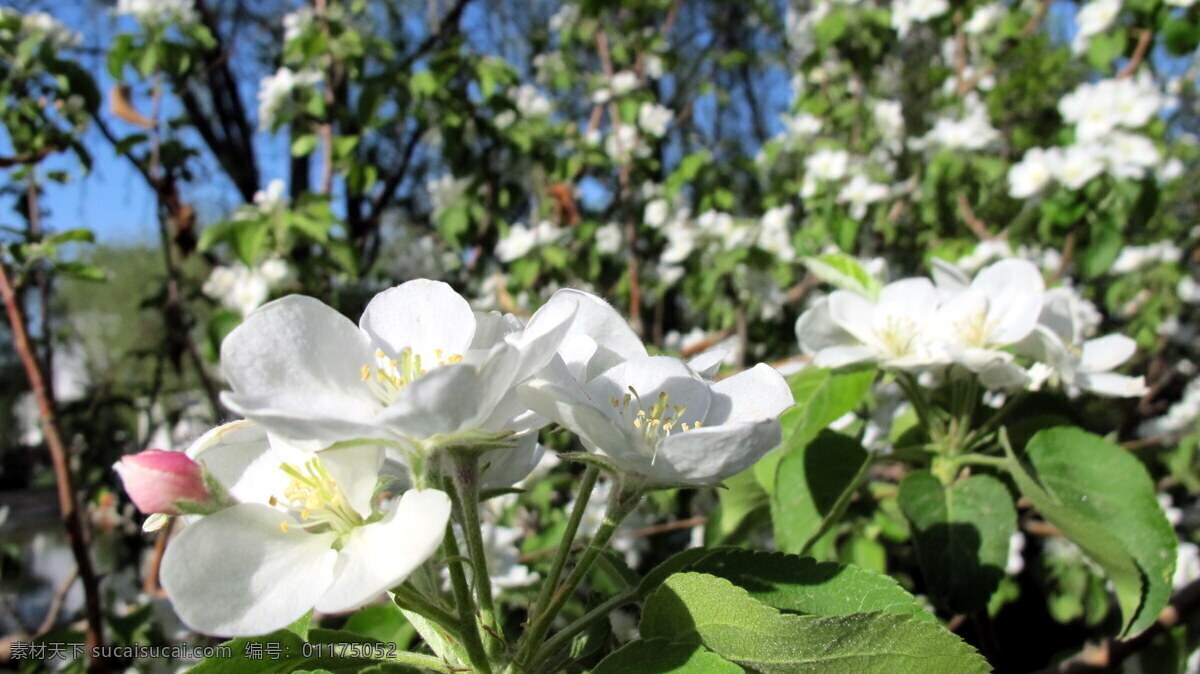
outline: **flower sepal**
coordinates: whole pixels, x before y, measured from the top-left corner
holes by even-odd
[[[456,455],[478,455],[495,450],[514,449],[518,446],[514,431],[488,431],[480,429],[470,429],[450,433],[434,435],[419,444],[421,451],[427,455],[431,455],[436,452],[443,451]]]

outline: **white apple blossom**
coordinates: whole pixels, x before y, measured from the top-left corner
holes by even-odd
[[[843,179],[847,172],[850,158],[848,152],[841,150],[822,149],[805,158],[805,167],[806,175],[818,180],[829,181],[835,181]]]
[[[441,542],[450,513],[450,500],[445,493],[432,489],[408,491],[389,502],[377,503],[374,496],[383,460],[382,448],[364,446],[313,453],[291,446],[252,423],[240,421],[213,429],[190,447],[187,454],[201,465],[239,502],[189,524],[168,546],[160,570],[163,586],[183,622],[199,632],[224,636],[254,636],[283,628],[312,609],[333,614],[356,609],[404,581],[411,572],[432,555]]]
[[[798,319],[795,329],[802,351],[813,355],[813,365],[834,368],[862,362],[877,362],[883,367],[907,370],[921,370],[945,361],[932,339],[932,330],[938,309],[938,293],[927,278],[908,278],[884,286],[875,300],[847,290],[838,290],[819,300]]]
[[[286,67],[281,67],[273,74],[262,78],[257,96],[259,102],[258,115],[260,129],[269,130],[274,126],[278,114],[296,90],[312,87],[322,81],[321,73],[311,70],[294,71]]]
[[[1156,264],[1168,264],[1177,262],[1182,259],[1183,251],[1171,241],[1165,240],[1144,246],[1124,246],[1109,270],[1115,274],[1124,274],[1131,273]]]
[[[979,272],[968,287],[946,299],[938,309],[934,322],[938,340],[952,360],[975,372],[997,365],[1002,366],[1011,363],[1012,355],[1001,349],[1021,341],[1032,331],[1037,323],[1043,304],[1044,282],[1036,266],[1026,260],[1008,259],[992,264]]]
[[[644,101],[638,109],[638,126],[649,136],[657,138],[665,135],[670,124],[674,117],[674,113],[670,109],[660,105]]]
[[[510,90],[509,95],[520,115],[526,118],[548,117],[553,111],[553,104],[550,99],[545,96],[533,84],[524,84]]]
[[[1141,396],[1146,390],[1144,378],[1119,375],[1110,371],[1129,359],[1136,351],[1136,342],[1125,335],[1114,334],[1094,339],[1084,340],[1090,328],[1081,299],[1068,289],[1055,289],[1046,293],[1038,324],[1030,335],[1017,346],[1017,350],[1028,354],[1048,366],[1070,395],[1076,395],[1081,390],[1104,396],[1117,397]]]
[[[290,12],[283,17],[282,22],[284,29],[284,39],[285,43],[297,38],[304,34],[314,22],[316,16],[314,10],[310,7],[302,7],[294,11]]]
[[[1052,152],[1039,148],[1032,148],[1022,157],[1021,161],[1011,167],[1008,173],[1009,195],[1015,198],[1028,198],[1038,193],[1052,181]]]
[[[521,397],[531,409],[551,418],[576,434],[588,450],[602,454],[622,470],[651,485],[712,485],[749,467],[781,442],[781,431],[777,416],[794,402],[784,377],[764,364],[715,383],[708,382],[682,361],[663,356],[629,359],[589,379],[577,380],[562,366],[558,372],[533,380],[520,388]]]
[[[1003,18],[1006,10],[1003,4],[994,2],[979,7],[973,12],[969,20],[963,24],[963,29],[967,34],[976,35],[988,32]]]
[[[949,11],[949,4],[947,0],[895,0],[892,7],[892,24],[901,37],[905,37],[909,31],[913,23],[926,23],[944,14]]]
[[[119,0],[113,12],[117,15],[131,16],[141,23],[149,25],[160,25],[173,23],[182,24],[188,24],[195,23],[198,19],[192,0]]]
[[[508,232],[496,245],[495,252],[497,259],[503,262],[511,262],[523,257],[536,248],[557,243],[567,237],[569,231],[555,226],[551,221],[543,220],[531,228],[521,224],[517,224],[511,227]]]
[[[932,129],[921,138],[909,142],[918,150],[929,146],[950,149],[981,150],[999,141],[999,133],[991,124],[984,105],[973,97],[968,97],[963,117],[942,116],[936,120]]]
[[[859,219],[865,216],[868,205],[887,199],[890,191],[886,185],[873,182],[863,174],[856,174],[841,190],[838,197],[839,202],[851,204],[850,213],[852,217]]]
[[[623,70],[614,74],[611,79],[610,86],[613,95],[618,97],[630,92],[638,87],[639,83],[638,77],[633,71],[627,70]]]
[[[569,324],[574,307],[561,303],[536,312],[524,329],[515,317],[473,312],[466,300],[444,283],[420,279],[386,290],[371,299],[358,326],[317,299],[294,295],[269,303],[250,315],[222,344],[221,361],[233,390],[221,396],[228,407],[277,434],[315,449],[349,439],[378,438],[412,452],[421,450],[431,438],[450,443],[457,434],[476,431],[524,433],[540,427],[545,421],[528,412],[513,395],[513,388],[547,364]]]
[[[1048,151],[1046,158],[1050,165],[1051,171],[1056,180],[1072,190],[1079,190],[1105,170],[1104,156],[1101,148],[1093,144],[1075,144],[1064,149],[1054,148]]]
[[[773,254],[781,261],[789,262],[795,259],[795,252],[789,227],[789,223],[793,215],[793,208],[790,204],[769,209],[761,218],[757,246],[762,249]]]
[[[1076,15],[1076,32],[1072,42],[1072,50],[1078,54],[1086,51],[1092,37],[1108,29],[1116,19],[1121,9],[1121,0],[1093,0],[1080,8]]]
[[[1123,132],[1112,132],[1103,139],[1103,149],[1105,158],[1108,164],[1108,171],[1113,177],[1121,179],[1140,179],[1161,163],[1161,156],[1154,144],[1147,136]]]
[[[618,223],[610,222],[596,230],[595,236],[596,250],[602,254],[609,255],[617,253],[621,248],[623,241],[623,236],[621,227]]]
[[[665,224],[670,213],[670,204],[666,199],[658,198],[647,203],[644,210],[643,219],[643,224],[656,229]]]

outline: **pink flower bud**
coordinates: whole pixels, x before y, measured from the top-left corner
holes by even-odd
[[[182,500],[204,502],[210,498],[204,483],[201,467],[183,452],[152,449],[124,457],[113,467],[121,477],[127,493],[140,511],[145,514],[161,513],[174,515],[180,514],[175,504]]]

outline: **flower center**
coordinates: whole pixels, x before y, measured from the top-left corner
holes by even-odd
[[[325,526],[342,536],[363,523],[362,517],[350,506],[340,488],[318,458],[313,458],[299,467],[291,464],[281,464],[279,468],[292,479],[284,490],[282,500],[272,496],[269,502],[273,506],[282,504],[286,510],[298,516],[306,530]],[[286,534],[288,530],[287,521],[281,521],[281,528]]]
[[[988,344],[990,336],[996,325],[996,320],[988,320],[987,313],[981,311],[959,321],[955,324],[955,328],[961,340],[965,345],[970,347],[985,348]]]
[[[367,386],[385,405],[389,405],[397,399],[402,389],[427,371],[425,367],[429,362],[423,363],[421,355],[406,347],[400,354],[398,359],[391,358],[381,350],[376,350],[374,368],[369,364],[361,365],[360,378]],[[464,357],[460,354],[445,356],[441,349],[434,350],[435,363],[433,367],[461,362]]]
[[[656,460],[658,443],[664,438],[669,436],[674,430],[686,431],[702,427],[700,420],[691,425],[680,421],[688,406],[670,405],[669,401],[670,395],[666,392],[660,392],[652,406],[647,407],[633,386],[628,386],[629,393],[620,398],[612,397],[610,402],[614,408],[619,410],[624,418],[624,410],[632,408],[637,410],[631,421],[634,428],[639,431],[644,442],[654,449],[652,464]]]
[[[891,358],[898,358],[909,354],[916,335],[916,325],[911,319],[906,317],[888,316],[883,326],[875,329],[874,333],[885,354]]]

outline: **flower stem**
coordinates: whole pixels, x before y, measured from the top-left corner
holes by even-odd
[[[498,655],[503,642],[503,632],[495,611],[479,512],[479,474],[478,455],[474,453],[452,454],[453,477],[460,505],[461,524],[474,571],[472,578],[483,624],[491,630],[493,638],[488,640],[486,651],[491,656]]]
[[[457,634],[460,626],[459,618],[425,598],[415,589],[405,586],[393,589],[396,601],[406,608],[422,615],[452,633]]]
[[[535,661],[543,662],[569,644],[570,640],[596,622],[606,618],[614,610],[637,600],[638,596],[637,588],[630,587],[624,590],[606,600],[586,613],[549,639],[537,652]]]
[[[437,657],[403,651],[399,651],[391,654],[386,661],[389,662],[398,662],[429,670],[440,672],[454,672],[455,670]]]
[[[484,674],[490,674],[491,670],[489,661],[482,644],[476,623],[474,606],[460,556],[452,525],[448,524],[444,543],[445,555],[450,558],[449,569],[458,615],[459,633],[473,667]]]
[[[549,571],[546,576],[536,602],[528,615],[531,622],[544,612],[552,597],[554,588],[558,585],[591,495],[599,475],[599,467],[590,464],[583,474],[575,504],[570,515],[562,538],[557,549]]]
[[[641,489],[622,486],[611,493],[603,522],[568,578],[554,590],[548,608],[533,621],[525,635],[524,642],[518,651],[517,662],[528,668],[540,642],[544,639],[554,620],[588,572],[626,516],[636,508],[643,494]]]
[[[915,378],[905,372],[898,372],[895,380],[913,406],[921,424],[925,429],[931,440],[936,444],[944,432],[941,424],[935,422],[927,400]]]

